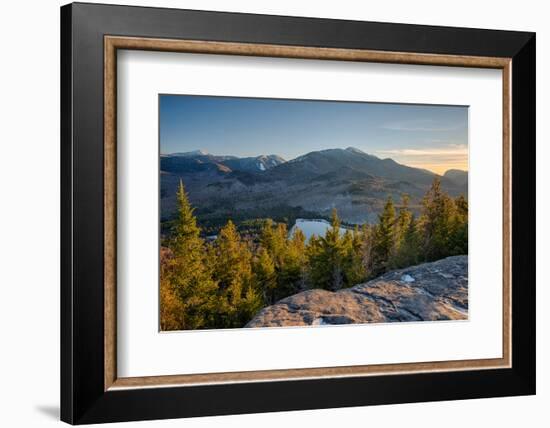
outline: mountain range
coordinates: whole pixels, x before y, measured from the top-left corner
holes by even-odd
[[[161,155],[161,165],[163,170],[170,171],[178,173],[183,172],[194,172],[203,171],[211,169],[223,172],[239,171],[250,172],[258,172],[265,171],[286,162],[283,158],[277,155],[262,155],[254,157],[247,157],[225,156],[213,155],[201,150],[195,150],[195,151],[165,155]]]
[[[450,180],[459,185],[463,185],[467,186],[468,179],[468,175],[467,171],[460,170],[456,169],[449,169],[444,173],[444,177]]]
[[[382,159],[354,148],[313,151],[287,162],[278,155],[264,155],[253,157],[218,156],[200,150],[189,152],[160,155],[161,179],[161,218],[165,220],[171,217],[175,208],[175,194],[179,180],[183,180],[191,202],[196,208],[195,212],[201,223],[214,226],[224,223],[229,217],[236,222],[269,217],[281,220],[299,217],[311,218],[328,217],[333,207],[337,208],[340,217],[347,223],[375,222],[388,196],[391,195],[398,206],[402,194],[407,193],[411,199],[410,205],[413,211],[418,211],[422,197],[429,188],[436,174],[430,171],[403,165],[391,159]],[[461,194],[467,195],[467,171],[450,170],[440,177],[443,189],[453,196]]]

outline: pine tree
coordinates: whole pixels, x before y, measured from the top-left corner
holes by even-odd
[[[161,264],[160,289],[160,325],[161,331],[166,331],[182,329],[184,328],[185,320],[184,305],[178,297],[172,284],[167,277],[167,273]]]
[[[388,261],[388,269],[394,269],[412,265],[412,260],[416,260],[416,254],[417,252],[413,245],[416,237],[416,226],[413,213],[409,209],[409,199],[408,195],[404,194],[402,200],[396,220],[394,230],[395,234],[394,241],[394,247],[393,252]]]
[[[334,290],[342,289],[344,285],[343,270],[343,260],[345,251],[344,247],[344,243],[340,236],[340,220],[337,214],[335,207],[332,211],[331,220],[331,227],[326,232],[323,241],[325,253],[327,257],[329,274],[332,280],[328,288]]]
[[[321,256],[322,250],[320,237],[314,234],[309,239],[305,249],[306,263],[306,269],[305,280],[308,288],[319,288],[318,283],[318,278],[321,276],[318,271],[321,260]]]
[[[194,209],[189,202],[187,194],[182,181],[180,180],[177,192],[177,205],[176,218],[172,226],[170,242],[170,247],[176,257],[185,254],[193,256],[196,259],[200,259],[201,256],[198,251],[203,248],[203,242],[200,238],[200,230],[196,222],[194,215]]]
[[[451,248],[452,255],[468,254],[468,203],[466,199],[462,194],[454,200],[456,212],[452,229]]]
[[[299,266],[299,279],[297,285],[296,283],[298,291],[303,291],[309,288],[307,277],[307,264],[306,237],[301,229],[297,228],[294,233],[290,246],[297,255],[296,262]]]
[[[409,208],[409,202],[410,200],[408,195],[404,194],[403,193],[402,198],[401,207],[399,208],[399,212],[396,223],[395,231],[396,235],[395,239],[396,243],[396,250],[398,250],[401,245],[404,238],[405,234],[409,227],[413,215]]]
[[[162,331],[175,330],[179,329],[183,324],[184,309],[183,304],[176,294],[173,286],[169,278],[169,271],[171,262],[173,258],[173,253],[167,246],[162,246],[160,252],[160,309],[160,327]]]
[[[298,252],[303,253],[305,250],[306,242],[306,238],[302,230],[298,228],[293,232],[291,239],[290,237],[290,239],[289,246],[293,248]]]
[[[215,310],[216,292],[217,288],[211,277],[205,262],[205,251],[204,242],[200,237],[200,230],[197,225],[194,215],[182,182],[180,181],[177,196],[177,214],[172,229],[168,244],[173,256],[161,270],[161,307],[161,326],[167,326],[172,329],[190,329],[205,328],[211,326]]]
[[[362,252],[363,248],[363,237],[362,232],[357,225],[353,231],[353,232],[347,230],[342,240],[343,244],[343,267],[344,287],[347,288],[356,285],[361,282],[366,278],[366,270],[364,265]]]
[[[420,259],[420,245],[417,228],[417,223],[413,215],[412,216],[405,231],[403,233],[401,243],[392,263],[394,268],[401,268],[411,266],[419,263]]]
[[[316,245],[310,252],[309,273],[309,278],[312,283],[312,287],[333,290],[341,289],[344,285],[343,261],[345,255],[343,241],[340,235],[340,220],[338,217],[336,209],[333,209],[331,217],[331,226],[326,232],[324,237],[312,242],[310,240],[310,245]]]
[[[218,309],[218,324],[228,327],[242,327],[262,305],[261,297],[252,273],[252,255],[247,243],[242,240],[233,222],[229,220],[225,226],[221,229],[216,239],[211,255],[213,262],[213,279],[217,281],[220,292],[220,299]]]
[[[376,227],[372,226],[365,222],[360,229],[358,238],[360,246],[360,256],[362,268],[365,274],[365,279],[373,277],[374,273],[374,251],[373,249]]]
[[[435,177],[431,187],[423,199],[423,211],[421,220],[423,231],[423,251],[426,261],[436,260],[451,255],[452,237],[454,225],[453,224],[456,211],[455,205],[452,199],[445,193],[441,189],[440,179]]]
[[[275,270],[275,265],[268,251],[264,248],[260,247],[258,256],[254,264],[254,273],[256,277],[256,281],[260,290],[265,304],[268,305],[273,304],[275,300],[275,290],[277,286],[277,276]]]
[[[286,224],[280,223],[274,225],[272,221],[268,220],[263,227],[260,236],[260,241],[261,247],[266,249],[274,263],[277,285],[270,296],[271,303],[298,292],[305,287],[305,237],[302,231],[297,229],[289,239]]]
[[[294,294],[306,288],[305,283],[305,236],[301,230],[297,228],[289,239],[287,239],[284,251],[282,258],[282,262],[279,268],[278,289],[278,299]],[[286,234],[286,226],[284,230]]]
[[[379,220],[374,232],[373,243],[373,274],[377,275],[386,271],[390,264],[395,248],[395,240],[396,236],[395,229],[395,208],[391,196],[389,196],[384,207],[383,211],[379,216],[378,220]]]
[[[457,209],[457,214],[461,219],[463,221],[467,221],[468,217],[468,202],[464,195],[459,195],[455,200],[455,205]]]
[[[204,241],[182,182],[177,190],[177,210],[169,235],[163,242],[170,257],[161,256],[160,313],[162,330],[242,327],[264,306],[308,288],[320,288],[332,290],[353,286],[390,269],[399,268],[456,254],[468,254],[468,201],[462,196],[453,199],[442,191],[440,181],[436,177],[422,202],[422,213],[418,221],[409,208],[409,197],[404,195],[397,212],[390,195],[387,200],[375,226],[366,224],[342,234],[340,221],[336,209],[332,211],[330,226],[323,237],[313,236],[307,244],[303,232],[298,228],[289,236],[286,224],[267,220],[262,224],[259,239],[242,238],[231,220],[220,230],[215,242],[208,244]]]
[[[277,269],[279,270],[284,262],[283,258],[286,251],[287,239],[288,234],[286,224],[280,223],[275,225],[271,219],[268,219],[264,224],[260,236],[260,245],[267,250],[274,261]]]

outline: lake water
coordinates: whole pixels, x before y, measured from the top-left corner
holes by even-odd
[[[297,219],[295,223],[292,227],[290,231],[290,237],[298,227],[305,235],[307,241],[314,235],[321,236],[325,236],[326,230],[331,227],[329,222],[325,220],[321,219]],[[346,231],[346,229],[341,227],[339,231],[342,236]]]

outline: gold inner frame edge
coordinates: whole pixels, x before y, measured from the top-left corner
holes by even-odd
[[[271,381],[284,381],[321,378],[356,377],[364,376],[506,368],[511,367],[511,268],[511,181],[512,177],[511,150],[511,58],[414,53],[315,47],[187,40],[110,36],[104,36],[104,390],[231,383]],[[503,358],[391,364],[272,370],[121,378],[117,377],[116,356],[116,228],[117,224],[116,211],[116,153],[116,123],[117,49],[210,54],[347,61],[485,68],[501,69],[503,85],[503,287]]]

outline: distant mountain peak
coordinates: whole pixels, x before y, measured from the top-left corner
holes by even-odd
[[[161,157],[161,188],[163,209],[162,214],[166,219],[173,214],[176,204],[176,194],[179,178],[183,179],[192,202],[198,204],[212,219],[226,219],[228,206],[251,219],[264,212],[274,212],[273,216],[288,217],[308,216],[301,218],[327,217],[333,207],[337,208],[340,217],[349,223],[376,222],[388,195],[392,195],[396,201],[403,192],[411,196],[411,205],[419,206],[423,196],[433,183],[434,173],[429,171],[401,164],[390,158],[382,159],[353,148],[340,148],[312,151],[287,162],[275,155],[256,155],[241,157],[227,155],[187,156],[169,155]],[[441,177],[441,185],[451,196],[468,195],[467,172],[455,177],[448,173]]]
[[[345,151],[352,154],[361,156],[365,158],[368,158],[376,160],[376,159],[380,159],[380,158],[372,154],[370,154],[362,150],[355,147],[349,147],[345,148]]]
[[[350,146],[345,149],[346,151],[358,154],[361,154],[366,155],[367,153],[357,148]]]
[[[455,174],[455,173],[462,174],[467,174],[467,171],[465,170],[453,168],[452,169],[448,169],[444,174],[444,175]]]
[[[254,159],[256,167],[261,171],[265,171],[286,162],[283,158],[279,156],[274,154],[268,155],[260,155],[256,157],[250,159]],[[246,158],[242,159],[246,161]]]
[[[285,159],[278,155],[275,154],[263,155],[264,154],[257,156],[256,159],[261,160],[272,160],[281,162],[286,162]]]
[[[251,157],[238,157],[230,155],[214,155],[200,149],[186,152],[174,153],[162,156],[164,168],[168,168],[174,171],[184,171],[193,172],[198,170],[202,171],[206,170],[210,171],[214,170],[221,171],[225,173],[236,172],[244,172],[249,173],[260,172],[264,172],[286,162],[283,158],[277,155],[262,155]]]
[[[206,150],[198,149],[199,150],[195,150],[186,152],[173,153],[170,155],[177,156],[187,157],[200,156],[208,156],[209,154]]]
[[[457,169],[448,169],[442,176],[452,181],[456,184],[461,185],[467,185],[468,179],[468,171]]]

